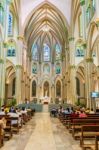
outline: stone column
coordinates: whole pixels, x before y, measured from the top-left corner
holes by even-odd
[[[22,94],[23,94],[25,93],[21,93],[22,87],[21,80],[22,82],[22,66],[20,65],[16,65],[16,94],[15,95],[17,103],[18,104],[22,103]]]
[[[17,58],[16,73],[16,100],[18,104],[22,103],[22,94],[25,94],[23,93],[22,92],[22,57],[23,43],[23,37],[19,36],[18,35],[17,46],[17,53],[16,54]]]
[[[74,38],[72,37],[70,38],[69,39],[70,53],[70,64],[69,69],[70,75],[69,73],[70,79],[70,89],[69,90],[71,91],[69,91],[71,94],[71,99],[70,99],[72,104],[76,104],[75,103],[77,99],[76,96],[77,98],[76,93],[76,78],[75,80],[76,74],[76,69],[75,62],[75,58],[74,47],[75,49],[74,44]]]
[[[87,104],[87,108],[90,108],[91,110],[92,107],[90,94],[92,91],[92,86],[93,88],[92,83],[92,68],[93,62],[93,58],[86,58],[85,67],[86,65],[85,70],[86,68],[85,73],[85,84],[86,82],[85,87],[86,94]]]
[[[82,26],[83,30],[83,38],[85,41],[86,37],[86,9],[85,0],[80,0],[81,7],[82,11],[82,20],[83,28]]]

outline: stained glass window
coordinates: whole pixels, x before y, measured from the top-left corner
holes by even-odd
[[[76,49],[76,57],[84,57],[85,54],[83,46],[77,46]]]
[[[4,14],[4,7],[3,9],[1,2],[0,5],[0,22],[3,26]]]
[[[50,61],[50,50],[49,46],[45,43],[43,49],[44,61]]]
[[[32,59],[34,60],[38,60],[38,49],[37,44],[33,44],[32,49]]]
[[[56,52],[56,60],[60,60],[61,58],[61,48],[59,44],[56,44],[55,48]]]
[[[37,74],[37,65],[38,64],[34,63],[32,68],[32,72],[33,74]]]
[[[56,65],[56,74],[60,74],[61,72],[61,68],[59,63],[57,64]]]
[[[7,56],[10,57],[16,56],[16,50],[15,43],[12,41],[11,40],[8,44]]]
[[[9,13],[8,20],[8,36],[12,36],[13,34],[13,15],[10,11]]]

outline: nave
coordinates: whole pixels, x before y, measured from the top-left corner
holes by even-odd
[[[0,149],[3,150],[33,150],[35,147],[35,150],[71,150],[81,150],[81,148],[79,146],[79,141],[75,141],[72,137],[70,133],[68,131],[60,122],[57,118],[51,118],[49,114],[50,113],[46,113],[42,112],[44,113],[36,113],[32,120],[31,120],[22,128],[18,134],[13,135],[13,138],[9,141],[5,142],[4,146]]]

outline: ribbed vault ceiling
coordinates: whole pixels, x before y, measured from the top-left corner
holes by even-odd
[[[25,30],[25,34],[24,32],[26,40],[26,41],[28,45],[29,49],[31,49],[32,44],[36,42],[40,37],[42,37],[41,40],[43,40],[43,41],[41,41],[42,44],[46,36],[47,40],[48,38],[51,44],[52,36],[53,38],[53,39],[57,41],[63,46],[66,44],[68,37],[68,32],[67,30],[65,21],[64,21],[62,16],[61,15],[53,6],[48,3],[46,3],[44,4],[34,11],[27,24]],[[46,31],[44,31],[45,28],[49,29]]]

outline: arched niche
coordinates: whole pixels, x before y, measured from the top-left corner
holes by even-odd
[[[36,97],[36,85],[37,87],[36,82],[34,79],[32,82],[32,97]]]
[[[61,97],[61,82],[58,80],[56,83],[56,97]]]
[[[49,82],[47,81],[45,81],[43,87],[43,96],[45,97],[49,97]]]
[[[44,64],[43,69],[44,74],[49,74],[50,72],[50,68],[49,64]]]

